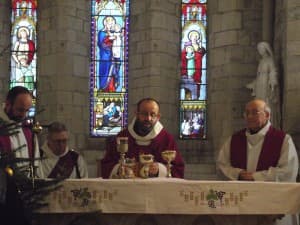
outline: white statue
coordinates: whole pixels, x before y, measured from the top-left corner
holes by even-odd
[[[267,102],[271,109],[271,121],[273,126],[279,128],[280,124],[280,110],[279,90],[278,75],[272,51],[269,43],[265,42],[259,42],[257,46],[258,53],[262,56],[258,66],[256,79],[250,83],[246,85],[247,88],[252,90],[252,96],[255,96],[255,98],[261,99]]]

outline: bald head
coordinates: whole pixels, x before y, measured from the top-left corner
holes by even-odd
[[[252,132],[257,132],[264,127],[267,123],[270,117],[270,109],[266,102],[260,99],[255,99],[250,101],[246,104],[245,111],[245,119],[247,124],[247,128]]]
[[[255,107],[263,109],[268,111],[269,112],[270,112],[270,108],[268,106],[266,102],[260,99],[256,99],[249,101],[246,105],[245,109],[246,109],[250,107]]]

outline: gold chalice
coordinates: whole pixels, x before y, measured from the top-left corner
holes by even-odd
[[[117,150],[120,154],[120,160],[119,158],[120,168],[120,172],[119,176],[120,178],[124,178],[126,177],[125,168],[126,161],[125,156],[128,151],[128,137],[117,137]]]
[[[136,174],[136,165],[137,167],[136,163],[135,158],[125,158],[125,177],[128,178],[134,178]]]
[[[149,165],[154,162],[154,156],[151,154],[140,154],[139,156],[139,160],[140,162],[143,166],[140,171],[140,176],[143,178],[148,178],[149,176]]]
[[[176,151],[174,150],[166,150],[162,152],[161,155],[164,160],[167,161],[167,177],[170,178],[172,177],[171,172],[171,165],[172,167],[171,162],[175,159],[176,155]]]
[[[32,130],[34,133],[39,134],[43,129],[43,128],[40,124],[39,122],[35,122],[33,125]]]

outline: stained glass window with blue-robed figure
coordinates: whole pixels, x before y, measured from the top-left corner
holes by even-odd
[[[127,107],[128,85],[128,42],[129,20],[129,0],[109,1],[111,0],[92,0],[91,35],[91,56],[90,79],[90,130],[91,136],[107,136],[116,135],[121,129],[127,125]]]

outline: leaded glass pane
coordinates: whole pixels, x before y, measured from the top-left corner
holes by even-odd
[[[207,55],[207,40],[206,36],[207,24],[207,4],[206,0],[182,0],[182,5],[181,24],[182,28],[181,45],[181,71],[180,94],[180,138],[187,139],[202,139],[206,138],[206,89],[207,85],[206,81],[207,71],[207,65],[206,61]]]
[[[114,1],[106,0],[92,0],[91,36],[92,41],[91,52],[90,83],[91,102],[90,109],[90,131],[92,136],[108,136],[117,134],[123,127],[127,125],[127,96],[128,52],[129,3],[129,0]]]
[[[11,3],[12,4],[11,21],[12,26],[11,31],[11,65],[10,84],[10,88],[17,86],[23,86],[27,88],[32,92],[33,96],[33,107],[30,109],[29,116],[33,116],[35,112],[36,96],[36,73],[37,57],[36,53],[37,43],[36,31],[37,17],[36,11],[37,7],[37,0],[12,0]]]

